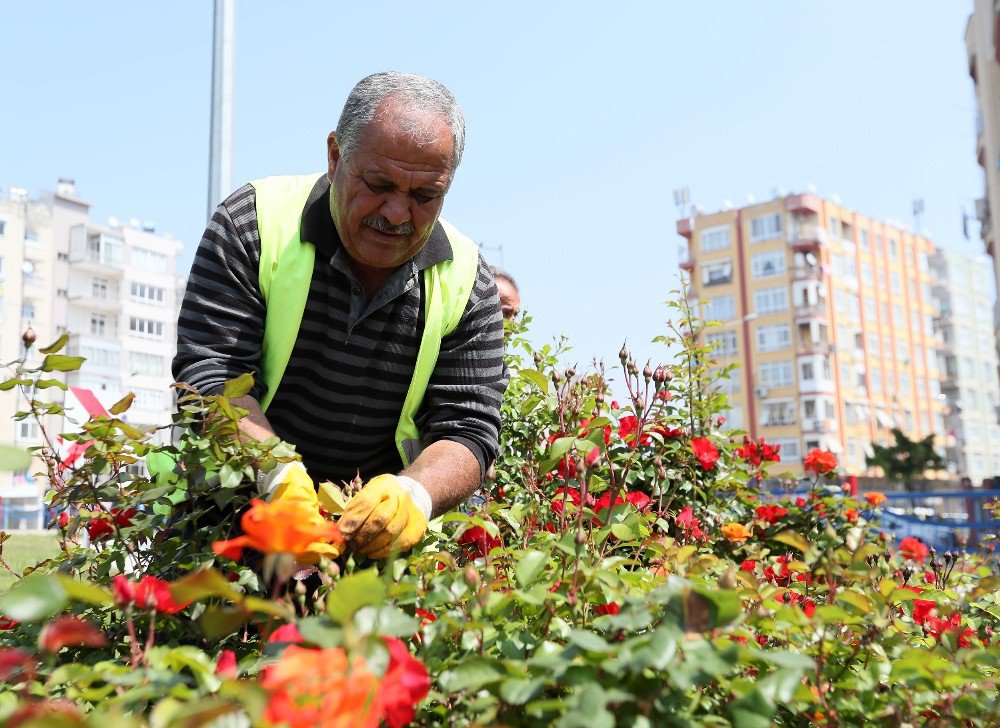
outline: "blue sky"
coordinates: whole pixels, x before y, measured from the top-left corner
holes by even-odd
[[[236,45],[235,179],[240,183],[265,175],[319,170],[324,166],[325,140],[353,83],[372,71],[394,69],[433,75],[451,89],[465,109],[468,126],[466,154],[443,213],[465,233],[490,247],[502,246],[503,265],[518,279],[537,342],[565,332],[575,347],[571,358],[587,364],[595,355],[614,365],[623,339],[642,357],[665,358],[666,351],[648,341],[662,331],[668,310],[661,304],[677,285],[677,238],[672,190],[686,185],[707,210],[771,196],[774,189],[804,190],[809,183],[869,216],[909,220],[912,199],[925,199],[924,227],[939,245],[975,253],[981,245],[962,239],[961,210],[982,194],[982,176],[975,160],[974,101],[963,42],[971,1],[846,0],[831,2],[458,3],[339,3],[313,1],[290,3],[237,2]],[[148,219],[186,244],[181,265],[186,272],[205,221],[211,58],[212,3],[67,2],[5,3],[3,111],[0,115],[0,188],[51,189],[61,176],[73,177],[96,218]],[[487,259],[499,264],[500,252],[487,249]]]

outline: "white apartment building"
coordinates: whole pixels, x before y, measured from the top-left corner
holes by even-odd
[[[174,270],[182,244],[134,220],[125,225],[113,219],[102,225],[89,219],[90,204],[78,197],[74,182],[61,179],[55,191],[31,201],[24,190],[15,190],[0,202],[0,275],[3,279],[0,306],[0,357],[7,363],[22,354],[21,334],[30,322],[41,347],[68,331],[71,337],[65,353],[87,358],[81,369],[66,376],[68,386],[90,390],[106,408],[131,391],[137,396],[124,418],[134,425],[160,427],[169,424],[172,404],[170,363],[175,350],[178,292],[184,289]],[[45,485],[31,475],[41,467],[19,474],[0,473],[0,509],[5,510],[4,527],[37,526],[42,516],[9,518],[11,511],[30,515],[32,502],[37,506]],[[12,393],[0,393],[0,442],[13,442],[24,447],[39,444],[37,428],[28,421],[15,426],[11,419],[18,406]],[[72,424],[57,420],[45,427],[52,434],[75,429]],[[59,398],[63,392],[54,388],[46,391]],[[160,439],[166,442],[170,435],[163,430]]]
[[[937,280],[934,291],[940,310],[937,326],[945,346],[939,353],[944,379],[941,388],[950,406],[945,421],[948,434],[946,456],[958,475],[970,478],[975,485],[1000,474],[1000,381],[997,374],[998,360],[993,338],[993,309],[995,297],[990,261],[985,255],[970,257],[951,251],[939,250],[929,259]]]

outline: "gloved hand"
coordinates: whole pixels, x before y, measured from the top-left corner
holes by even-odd
[[[390,553],[409,550],[424,536],[432,510],[431,497],[419,482],[406,476],[397,476],[385,474],[372,479],[348,502],[339,521],[340,529],[350,547],[373,558],[386,558]]]
[[[305,500],[319,508],[319,502],[315,486],[302,463],[298,461],[292,461],[284,463],[280,463],[268,473],[259,473],[258,478],[258,492],[265,501],[280,500],[296,498]]]

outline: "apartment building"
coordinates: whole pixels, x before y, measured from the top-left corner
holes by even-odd
[[[992,270],[996,289],[1000,291],[1000,252],[996,248],[996,230],[992,218],[992,210],[1000,211],[1000,36],[1000,4],[992,0],[974,0],[974,8],[968,23],[965,37],[970,75],[973,81],[977,104],[976,129],[976,155],[984,174],[984,197],[976,201],[976,212],[981,224],[981,235],[987,253],[991,256]],[[1000,351],[1000,301],[994,304],[993,319],[995,347]]]
[[[944,375],[942,390],[948,400],[946,456],[956,472],[977,484],[1000,473],[1000,379],[997,374],[998,359],[993,337],[993,306],[995,299],[990,262],[986,256],[971,257],[951,251],[938,250],[929,262],[936,278],[934,289],[940,312],[937,326],[942,338],[941,365]]]
[[[740,364],[725,387],[732,405],[728,425],[782,446],[783,464],[792,473],[800,473],[802,457],[813,447],[836,452],[844,468],[853,475],[866,473],[865,457],[872,442],[887,441],[894,425],[913,437],[944,432],[944,410],[937,353],[940,343],[934,324],[937,313],[928,258],[934,251],[931,241],[893,224],[868,218],[833,201],[810,194],[795,194],[740,208],[680,219],[676,231],[688,241],[681,265],[689,274],[691,299],[701,301],[703,318],[722,322],[707,334],[719,365]]]
[[[137,426],[160,427],[169,424],[172,401],[170,363],[175,349],[178,294],[184,288],[174,269],[182,244],[135,220],[125,224],[113,219],[104,224],[90,220],[90,203],[80,198],[72,181],[61,179],[55,191],[31,201],[24,190],[17,190],[0,201],[0,272],[5,280],[0,318],[0,354],[6,363],[20,354],[21,332],[30,324],[42,346],[68,331],[71,337],[65,353],[86,358],[80,370],[66,375],[67,385],[89,391],[106,407],[132,391],[137,396],[124,419]],[[44,484],[31,477],[38,467],[21,474],[0,474],[0,493],[9,516],[10,506],[28,513],[38,503]],[[0,441],[27,446],[39,444],[37,427],[27,421],[14,426],[10,419],[18,407],[12,396],[0,392]],[[60,420],[45,425],[55,435],[74,426]],[[45,391],[62,395],[58,389]]]

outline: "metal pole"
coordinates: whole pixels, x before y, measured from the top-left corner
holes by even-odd
[[[232,191],[233,167],[232,143],[234,67],[234,0],[214,0],[213,52],[212,75],[210,150],[207,219],[211,217],[221,200]]]

